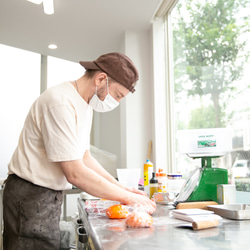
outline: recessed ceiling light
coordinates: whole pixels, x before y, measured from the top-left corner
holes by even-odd
[[[43,0],[26,0],[35,4],[41,4]]]
[[[29,2],[36,4],[41,4],[43,1],[43,5],[44,13],[49,15],[54,14],[54,0],[26,0]]]
[[[47,46],[49,47],[47,48],[52,49],[57,49],[57,45],[53,44],[51,44]]]
[[[43,0],[44,13],[49,15],[54,14],[54,4],[53,0]]]

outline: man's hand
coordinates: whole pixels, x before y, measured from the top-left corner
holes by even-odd
[[[143,196],[145,195],[140,195],[130,192],[128,199],[126,203],[128,205],[132,205],[134,208],[146,211],[147,212],[150,214],[153,214],[155,212],[156,208],[156,203],[152,200],[151,200],[147,197]]]
[[[155,211],[156,207],[155,202],[149,199],[144,192],[122,185],[113,178],[111,178],[111,181],[108,180],[101,175],[97,173],[93,170],[87,167],[83,164],[82,160],[76,160],[74,161],[62,162],[58,162],[58,164],[61,168],[65,176],[70,183],[84,191],[94,196],[106,199],[119,201],[119,202],[127,204],[141,208],[151,214]]]
[[[139,194],[147,197],[147,196],[146,192],[139,190],[135,188],[129,187],[125,187],[125,190],[129,191],[133,193]]]

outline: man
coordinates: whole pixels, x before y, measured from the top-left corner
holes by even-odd
[[[106,171],[100,165],[91,155],[89,151],[90,145],[90,134],[93,110],[100,112],[107,112],[118,106],[121,99],[125,97],[129,92],[133,93],[135,84],[138,79],[138,72],[132,61],[125,55],[118,53],[110,53],[101,56],[93,62],[79,62],[86,70],[85,74],[76,81],[63,83],[47,90],[34,102],[26,118],[24,126],[19,139],[18,145],[9,164],[8,176],[3,195],[4,237],[4,250],[59,249],[60,245],[60,237],[59,224],[62,200],[62,190],[69,189],[74,185],[92,195],[102,198],[118,201],[125,204],[138,204],[146,207],[150,213],[155,212],[155,203],[149,200],[143,192],[121,185]]]

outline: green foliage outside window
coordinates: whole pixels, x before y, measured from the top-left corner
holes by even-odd
[[[175,8],[176,13],[173,22],[173,26],[174,74],[176,99],[177,103],[181,97],[180,93],[186,92],[187,97],[201,97],[202,106],[192,111],[188,126],[188,128],[209,128],[224,127],[226,123],[233,115],[233,109],[230,113],[226,112],[226,108],[234,94],[238,89],[237,82],[242,78],[244,66],[249,60],[249,49],[247,49],[247,40],[250,34],[249,16],[250,4],[250,0],[218,0],[210,1],[186,0],[180,2]],[[183,126],[182,121],[179,121],[179,129]]]

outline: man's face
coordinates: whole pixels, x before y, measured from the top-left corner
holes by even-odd
[[[99,89],[99,91],[97,91],[99,99],[103,101],[108,93],[109,91],[109,93],[116,101],[120,102],[122,98],[123,98],[128,95],[128,94],[130,91],[122,85],[116,82],[113,82],[108,84],[108,90],[107,88],[107,84],[106,84]]]

